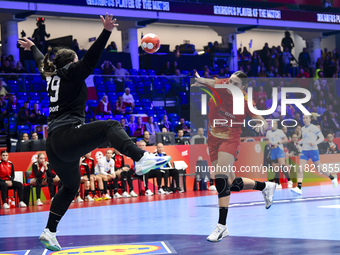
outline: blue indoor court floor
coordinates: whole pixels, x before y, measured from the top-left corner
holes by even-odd
[[[227,221],[230,236],[217,243],[206,242],[206,238],[213,230],[218,218],[217,196],[215,192],[206,191],[169,195],[164,199],[159,200],[157,195],[146,200],[142,197],[131,200],[127,203],[115,204],[115,200],[111,201],[105,206],[97,206],[99,202],[94,202],[93,206],[77,208],[74,204],[59,224],[57,237],[64,251],[52,254],[165,254],[171,253],[178,254],[286,254],[340,254],[340,187],[335,189],[330,185],[303,187],[303,195],[299,197],[286,189],[276,191],[274,198],[275,202],[269,210],[265,209],[261,191],[233,193]],[[45,226],[48,215],[47,211],[0,215],[0,254],[51,254],[44,249],[38,238]]]

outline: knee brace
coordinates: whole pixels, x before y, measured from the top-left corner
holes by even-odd
[[[228,176],[219,174],[215,176],[215,185],[218,192],[218,196],[219,198],[226,197],[230,195],[230,189],[228,181]]]
[[[232,184],[231,188],[230,189],[231,191],[235,191],[238,192],[242,190],[244,186],[244,184],[242,178],[238,177],[236,177]]]

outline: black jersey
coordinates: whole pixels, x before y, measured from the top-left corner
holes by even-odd
[[[69,124],[81,124],[85,123],[85,105],[87,98],[87,87],[84,80],[93,72],[100,59],[102,51],[103,51],[111,34],[111,32],[104,29],[98,38],[86,53],[82,59],[76,62],[65,65],[64,67],[57,70],[56,74],[50,77],[46,77],[47,85],[47,89],[49,97],[49,112],[47,132],[49,133],[54,129],[61,126]],[[38,66],[40,66],[44,57],[35,45],[31,48]]]

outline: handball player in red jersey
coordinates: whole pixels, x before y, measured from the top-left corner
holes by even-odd
[[[247,84],[247,76],[244,72],[237,71],[228,79],[213,79],[196,78],[196,82],[191,86],[196,87],[207,86],[215,89],[218,94],[217,96],[214,91],[214,97],[220,97],[222,104],[218,101],[216,105],[211,98],[208,104],[209,108],[209,115],[208,146],[210,158],[215,171],[215,184],[218,192],[219,208],[219,219],[215,229],[210,236],[206,239],[211,242],[217,242],[229,235],[226,221],[230,199],[230,191],[237,191],[252,189],[261,191],[264,197],[266,209],[269,209],[273,202],[273,197],[276,187],[276,183],[262,182],[255,181],[251,179],[239,177],[235,177],[235,173],[231,170],[235,160],[237,160],[240,148],[240,140],[242,123],[245,119],[247,115],[253,119],[263,123],[262,128],[266,129],[269,126],[262,116],[253,114],[248,107],[248,95],[244,90]],[[218,88],[218,84],[227,84],[236,86],[242,90],[244,95],[244,104],[245,114],[241,115],[233,115],[233,97],[230,91],[225,88]],[[213,122],[217,119],[224,119],[228,121]],[[254,128],[258,131],[261,125],[257,124]],[[236,122],[241,124],[234,124]],[[233,124],[231,125],[231,119]]]

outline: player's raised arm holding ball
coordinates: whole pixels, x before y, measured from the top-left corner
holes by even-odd
[[[80,61],[75,52],[69,49],[59,49],[56,53],[53,62],[49,62],[50,52],[44,56],[33,43],[26,38],[19,43],[23,49],[32,51],[42,76],[47,79],[47,88],[50,100],[49,107],[50,113],[48,119],[46,150],[47,156],[52,167],[60,178],[63,186],[56,195],[51,205],[49,217],[47,225],[39,239],[49,250],[59,251],[61,248],[56,238],[56,230],[58,224],[70,205],[80,186],[80,178],[79,159],[88,152],[109,141],[113,147],[134,160],[136,164],[136,173],[142,175],[157,167],[166,164],[171,157],[157,157],[142,150],[132,141],[118,122],[111,120],[93,122],[85,125],[85,105],[87,98],[87,87],[84,80],[93,72],[99,61],[102,53],[113,30],[118,25],[111,14],[104,17],[100,16],[104,28],[99,36]]]

